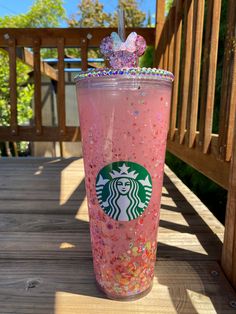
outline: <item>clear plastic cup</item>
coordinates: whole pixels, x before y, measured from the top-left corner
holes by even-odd
[[[146,294],[151,288],[154,276],[160,208],[160,203],[163,179],[163,173],[169,117],[173,76],[170,72],[154,69],[138,69],[103,70],[80,74],[76,80],[85,173],[85,180],[90,222],[90,229],[94,269],[97,283],[109,298],[123,300],[136,299]]]

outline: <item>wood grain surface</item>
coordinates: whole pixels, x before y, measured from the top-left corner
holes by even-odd
[[[159,226],[157,261],[153,289],[147,296],[137,301],[123,302],[108,300],[96,287],[93,271],[86,198],[85,194],[83,164],[83,159],[51,159],[41,158],[9,159],[0,158],[0,313],[41,314],[52,314],[123,313],[235,313],[230,302],[236,298],[235,293],[226,279],[219,265],[224,228],[194,194],[166,166],[162,198],[160,228]]]

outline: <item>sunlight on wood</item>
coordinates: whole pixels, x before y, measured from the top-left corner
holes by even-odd
[[[71,197],[76,191],[84,179],[84,175],[79,171],[78,170],[78,164],[82,164],[82,160],[75,160],[77,161],[73,161],[66,167],[61,171],[61,178],[60,182],[61,186],[60,187],[60,205],[64,205]]]
[[[235,313],[235,309],[230,308],[229,302],[236,299],[235,293],[226,279],[219,265],[222,243],[224,228],[201,202],[174,174],[167,166],[164,184],[166,190],[163,194],[158,241],[158,248],[153,287],[150,293],[140,300],[129,302],[120,302],[108,300],[96,287],[92,262],[91,245],[89,231],[87,202],[85,196],[83,163],[81,159],[61,159],[57,161],[49,159],[2,159],[0,163],[0,177],[5,178],[0,183],[1,192],[0,197],[1,236],[0,247],[2,258],[0,270],[1,294],[0,313],[27,313],[33,308],[38,313],[75,314],[102,314],[139,313],[146,314],[161,313],[165,314],[180,313],[194,314],[199,313]],[[30,287],[26,294],[25,283],[33,278],[39,280],[40,284],[34,287],[35,281],[29,281]],[[60,196],[62,201],[69,199],[63,206],[59,206]],[[41,175],[33,175],[38,171],[42,171]],[[60,187],[60,176],[62,172],[62,184]],[[43,295],[43,302],[39,302]]]
[[[134,301],[126,302],[122,302],[109,299],[98,291],[96,287],[97,286],[89,285],[90,290],[82,292],[85,295],[78,294],[59,291],[60,292],[56,292],[55,297],[54,314],[97,314],[112,313],[116,314],[125,313],[154,313],[150,306],[152,304],[156,309],[160,308],[160,313],[177,313],[176,311],[167,287],[157,284],[151,291],[148,295],[140,299]],[[159,301],[160,302],[156,302],[155,299],[158,295]],[[168,295],[168,298],[165,296]]]
[[[91,291],[87,291],[87,295],[83,295],[71,293],[63,292],[56,292],[55,299],[54,314],[87,314],[92,313],[97,314],[112,313],[112,306],[114,306],[114,301],[106,299],[102,299],[98,297],[89,296],[89,294],[93,294],[97,291],[93,291],[89,290]],[[105,304],[110,308],[111,312],[104,308]],[[109,304],[110,302],[110,306],[108,306]]]
[[[162,190],[162,194],[166,195],[164,196],[170,198],[172,197],[169,195],[168,189],[167,191],[166,187],[163,186]]]
[[[61,160],[61,158],[56,158],[58,159],[55,159],[48,161],[48,164],[55,164],[60,162]]]
[[[188,247],[188,251],[192,253],[197,253],[201,255],[206,255],[206,256],[210,253],[206,251],[206,249],[202,243],[202,241],[196,235],[187,233],[186,233],[183,238],[183,233],[179,232],[173,232],[168,234],[162,233],[164,234],[159,234],[159,243],[160,243],[165,246],[172,246],[176,248],[174,249],[179,249],[179,251],[182,251],[184,246]]]
[[[35,172],[34,175],[38,175],[42,174],[42,171],[39,170]]]
[[[209,296],[205,295],[204,286],[202,292],[193,291],[188,289],[186,290],[190,300],[192,300],[192,306],[194,307],[195,311],[195,313],[203,313],[206,309],[206,303],[207,305],[207,312],[210,313],[216,313],[215,307],[214,306],[211,301],[211,299]]]
[[[76,247],[74,246],[76,245],[66,242],[64,242],[60,244],[60,249],[68,249]]]
[[[76,214],[75,219],[87,222],[89,222],[88,209],[87,198],[85,197],[80,206],[78,209],[77,213]]]
[[[38,169],[34,174],[34,175],[38,175],[42,174],[42,172],[44,168],[44,166],[39,166]]]

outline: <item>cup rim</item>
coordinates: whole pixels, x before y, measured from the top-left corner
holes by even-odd
[[[106,68],[94,69],[86,71],[82,71],[76,76],[74,80],[76,82],[87,79],[94,78],[116,77],[128,79],[130,78],[149,79],[154,80],[174,82],[174,75],[170,72],[169,71],[157,68],[147,68],[143,67],[141,68],[124,68],[118,69]]]

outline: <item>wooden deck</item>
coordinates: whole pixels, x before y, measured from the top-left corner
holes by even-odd
[[[156,274],[152,291],[142,299],[130,302],[109,301],[96,287],[93,273],[86,200],[85,195],[83,165],[83,159],[0,159],[0,309],[0,314],[15,313],[57,314],[122,313],[185,313],[189,314],[204,313],[236,313],[236,294],[227,281],[219,265],[224,228],[193,193],[166,167],[162,201],[161,217],[159,233],[158,258],[156,265]]]

